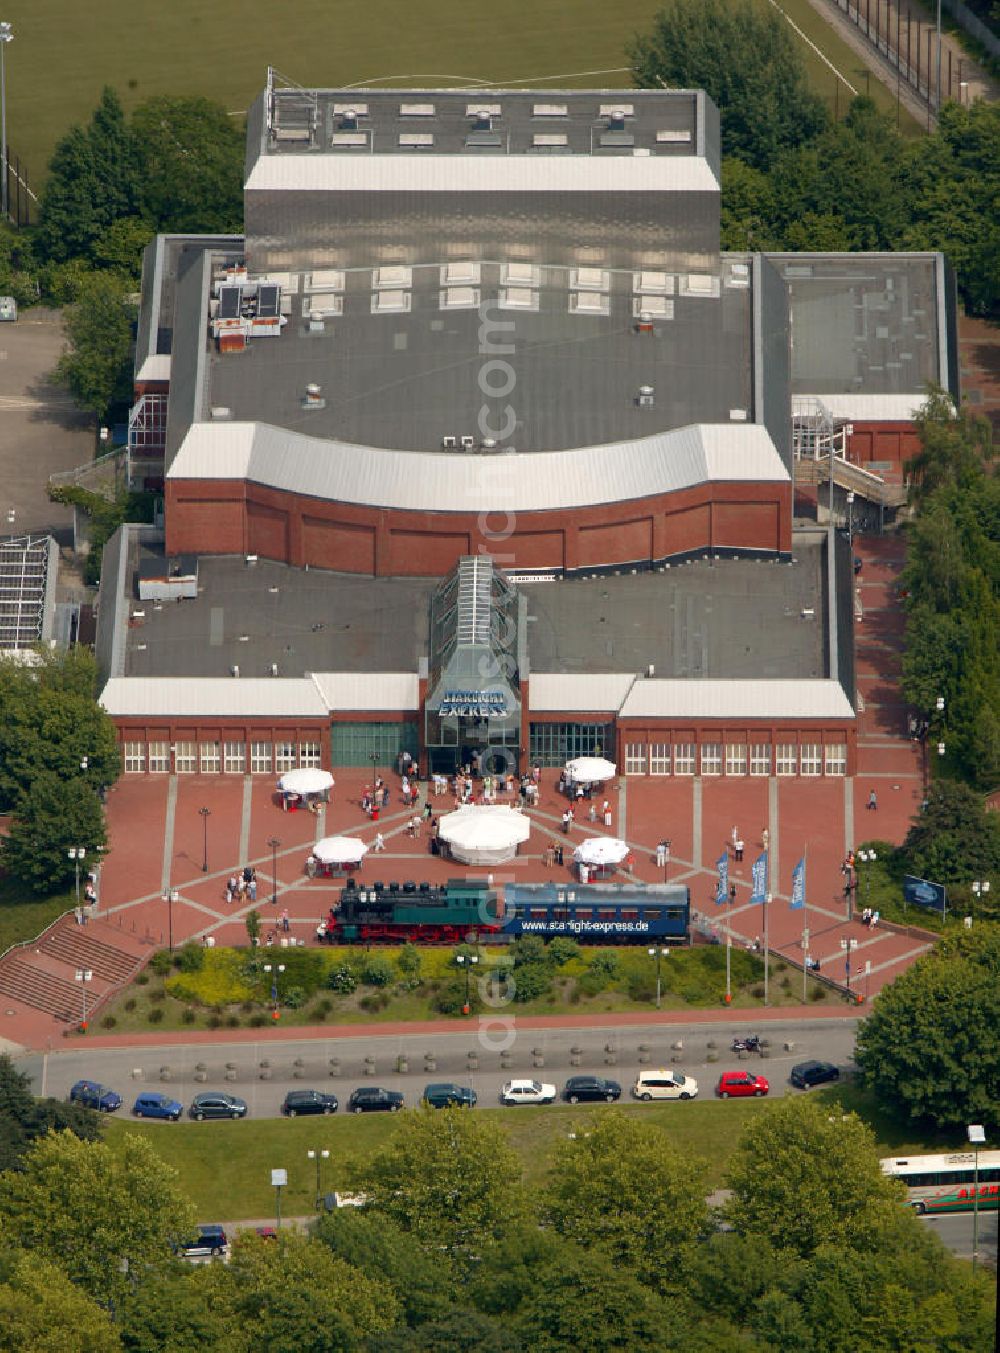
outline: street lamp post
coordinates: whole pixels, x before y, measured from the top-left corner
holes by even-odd
[[[177,890],[173,889],[166,889],[162,895],[163,901],[167,904],[168,912],[168,948],[171,953],[174,948],[172,918],[172,910],[173,904],[179,900],[179,894]]]
[[[276,856],[277,850],[281,843],[278,838],[273,836],[268,839],[267,844],[272,853],[272,904],[276,905],[278,899],[277,888],[278,884],[276,868]]]
[[[80,908],[80,867],[86,855],[86,850],[82,847],[71,847],[68,851],[68,858],[74,862],[75,876],[75,885],[76,905],[78,912]]]
[[[870,903],[870,888],[872,867],[877,858],[877,852],[873,849],[866,850],[862,849],[857,852],[857,858],[868,867],[865,870],[865,897],[866,909]],[[848,919],[851,919],[850,912]]]
[[[377,750],[373,750],[369,755],[369,759],[371,760],[373,767],[373,791],[374,789],[374,781],[377,777],[378,763],[379,759]]]
[[[661,996],[662,992],[661,981],[661,958],[669,955],[670,951],[668,947],[648,947],[648,953],[651,957],[655,956],[656,964],[656,1007],[659,1011],[661,1007]]]
[[[321,1210],[323,1197],[321,1179],[322,1162],[329,1159],[330,1153],[329,1149],[307,1149],[307,1158],[315,1161],[316,1175],[316,1205],[317,1211]]]
[[[855,498],[855,491],[848,491],[846,495],[846,500],[848,511],[848,542],[851,547],[853,538],[853,506]]]
[[[971,890],[978,902],[987,898],[991,887],[989,880],[976,880],[971,883]]]
[[[203,821],[203,857],[202,872],[208,872],[208,821],[210,814],[210,809],[206,807],[199,808],[199,813]]]
[[[272,975],[271,997],[272,1001],[272,1017],[275,1021],[280,1017],[279,1008],[279,998],[278,985],[279,977],[285,970],[285,965],[265,963],[262,969],[267,973]]]
[[[842,938],[840,942],[842,949],[846,951],[845,964],[846,987],[849,997],[851,992],[851,955],[853,951],[857,946],[858,942],[855,938]]]
[[[0,23],[0,142],[2,146],[0,157],[2,164],[2,188],[0,188],[0,213],[5,220],[9,213],[8,159],[6,117],[5,47],[13,40],[12,24],[6,21]]]
[[[973,1271],[975,1272],[978,1262],[978,1199],[979,1195],[978,1178],[978,1157],[979,1149],[985,1142],[985,1131],[982,1125],[974,1124],[967,1127],[968,1139],[974,1150],[974,1184],[973,1207]]]
[[[75,980],[81,984],[82,1000],[82,1016],[80,1028],[84,1033],[88,1028],[87,1016],[86,986],[93,978],[93,971],[86,968],[78,968],[75,972]]]
[[[472,966],[477,964],[479,960],[477,955],[464,955],[460,954],[456,956],[456,963],[464,970],[465,978],[465,996],[463,1008],[463,1013],[467,1015],[470,1013],[470,974]]]

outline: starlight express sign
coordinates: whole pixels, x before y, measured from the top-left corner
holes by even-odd
[[[483,718],[501,718],[506,716],[508,711],[505,694],[500,691],[446,691],[442,698],[439,711],[441,716],[453,716]]]

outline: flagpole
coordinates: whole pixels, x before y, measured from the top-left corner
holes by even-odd
[[[733,897],[730,891],[728,900],[726,955],[726,996],[725,1000],[727,1005],[731,1004],[732,997],[731,988],[731,958],[732,936],[732,905]]]
[[[765,893],[764,906],[764,1004],[767,1008],[768,1002],[769,956],[768,916],[771,899],[771,895],[769,891]],[[767,872],[769,876],[769,863],[768,861]]]
[[[808,844],[806,843],[804,848],[803,859],[803,918],[802,941],[803,965],[803,976],[802,999],[805,1005],[807,998],[807,985],[809,950],[809,935],[807,919],[807,864]]]

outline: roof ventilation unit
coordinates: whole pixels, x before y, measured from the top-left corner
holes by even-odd
[[[240,670],[238,665],[233,665],[231,669],[231,675],[235,678],[239,678],[240,674]]]
[[[651,314],[647,311],[641,311],[638,316],[635,328],[636,333],[642,335],[652,335],[654,331],[653,319]]]
[[[466,434],[461,436],[461,446],[465,451],[473,450],[475,446],[475,438],[471,435]]]
[[[474,130],[489,131],[493,130],[493,121],[494,113],[491,107],[485,106],[474,109],[471,115],[473,119],[473,126]]]
[[[480,445],[483,450],[491,451],[496,449],[498,443],[496,439],[492,438],[485,438]]]
[[[653,386],[646,384],[639,386],[637,400],[638,407],[650,408],[655,405],[655,390]]]
[[[231,421],[233,416],[231,408],[222,406],[213,406],[210,411],[210,416],[212,421]]]
[[[305,409],[319,410],[326,407],[326,402],[322,395],[322,388],[319,384],[313,383],[309,383],[306,387],[306,391],[300,405]]]
[[[444,435],[442,439],[442,447],[446,450],[453,450],[457,448],[457,437],[454,435]]]
[[[279,674],[278,663],[270,663],[270,676],[273,678],[277,678]]]
[[[622,107],[615,107],[609,110],[607,118],[607,125],[609,130],[624,130],[625,126],[626,110]]]

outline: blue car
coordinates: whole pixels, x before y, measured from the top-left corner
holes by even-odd
[[[183,1104],[163,1094],[155,1092],[147,1092],[139,1095],[136,1100],[132,1110],[133,1115],[139,1118],[154,1118],[165,1119],[176,1122],[180,1119],[183,1111]]]
[[[121,1108],[123,1102],[121,1094],[99,1083],[81,1079],[73,1085],[69,1094],[70,1101],[91,1109],[109,1113]]]

